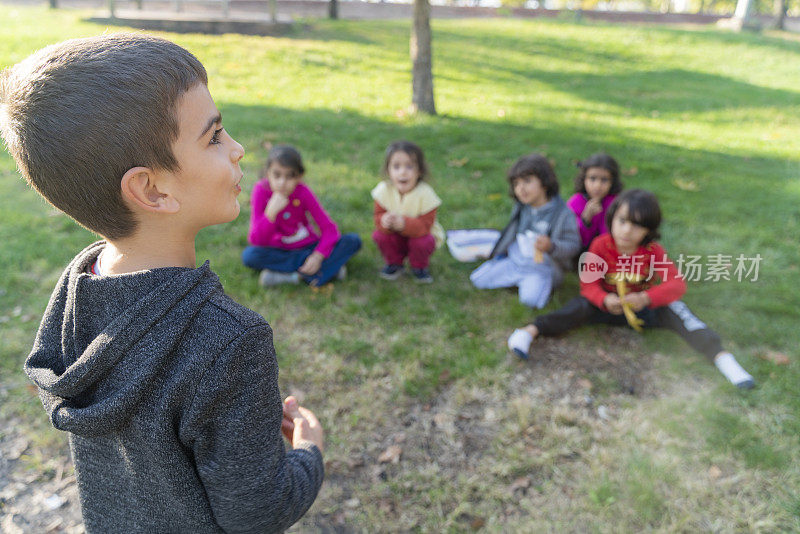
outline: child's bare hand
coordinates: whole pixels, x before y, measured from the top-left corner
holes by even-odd
[[[274,192],[270,198],[265,208],[265,215],[270,221],[274,222],[279,212],[287,206],[289,201],[287,196],[281,193]]]
[[[292,442],[293,449],[295,448],[303,441],[309,441],[315,444],[322,453],[324,446],[324,440],[322,427],[314,414],[309,410],[300,406],[296,399],[292,396],[288,396],[284,402],[283,407],[284,418],[282,422],[282,432],[284,436]]]
[[[302,266],[297,270],[302,274],[309,276],[316,274],[319,270],[322,264],[324,258],[322,254],[316,251],[314,251],[308,256]]]
[[[626,295],[623,301],[630,306],[633,311],[637,312],[641,310],[650,305],[651,302],[649,296],[644,292],[637,292]]]
[[[619,315],[623,313],[622,305],[621,301],[619,297],[616,293],[610,293],[606,295],[603,301],[604,306],[608,312],[615,315]]]
[[[393,229],[397,232],[402,232],[405,227],[405,219],[402,215],[398,214],[394,214],[393,225]]]
[[[599,199],[590,199],[587,203],[582,212],[581,217],[584,221],[590,221],[596,215],[602,211],[602,205]]]
[[[553,245],[551,240],[546,234],[538,236],[534,245],[536,249],[542,252],[547,253],[552,252]]]
[[[382,227],[388,230],[392,230],[392,214],[388,212],[385,212],[381,217],[380,222]]]

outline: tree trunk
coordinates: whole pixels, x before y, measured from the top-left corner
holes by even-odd
[[[774,14],[775,18],[774,22],[774,26],[776,29],[783,30],[785,25],[785,20],[786,16],[787,6],[786,0],[775,0],[774,7]]]
[[[734,28],[742,29],[748,26],[750,22],[750,17],[752,9],[753,0],[738,0],[733,18],[734,22]]]
[[[431,31],[430,24],[430,5],[429,0],[414,0],[413,21],[410,43],[410,53],[412,61],[412,111],[427,113],[432,115],[436,114],[433,91]]]
[[[332,19],[338,19],[338,0],[329,0],[329,18]]]
[[[49,7],[53,9],[57,8],[57,0],[49,0]]]

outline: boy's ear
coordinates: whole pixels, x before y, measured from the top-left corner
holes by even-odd
[[[151,169],[146,167],[135,167],[128,170],[121,179],[121,186],[122,196],[135,207],[147,211],[165,213],[176,213],[180,207],[178,200],[170,193],[163,180],[159,180],[159,176]]]

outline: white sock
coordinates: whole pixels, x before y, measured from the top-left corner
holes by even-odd
[[[508,337],[508,346],[511,351],[515,352],[519,351],[523,354],[527,355],[534,337],[528,331],[521,329],[517,329]]]
[[[715,365],[719,370],[731,383],[740,388],[748,389],[754,386],[754,380],[752,376],[744,370],[731,353],[725,352],[717,356],[714,361]]]

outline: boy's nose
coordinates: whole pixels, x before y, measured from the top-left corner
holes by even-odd
[[[231,158],[232,162],[236,163],[240,161],[243,157],[245,152],[243,146],[234,140],[234,146],[231,151]]]

